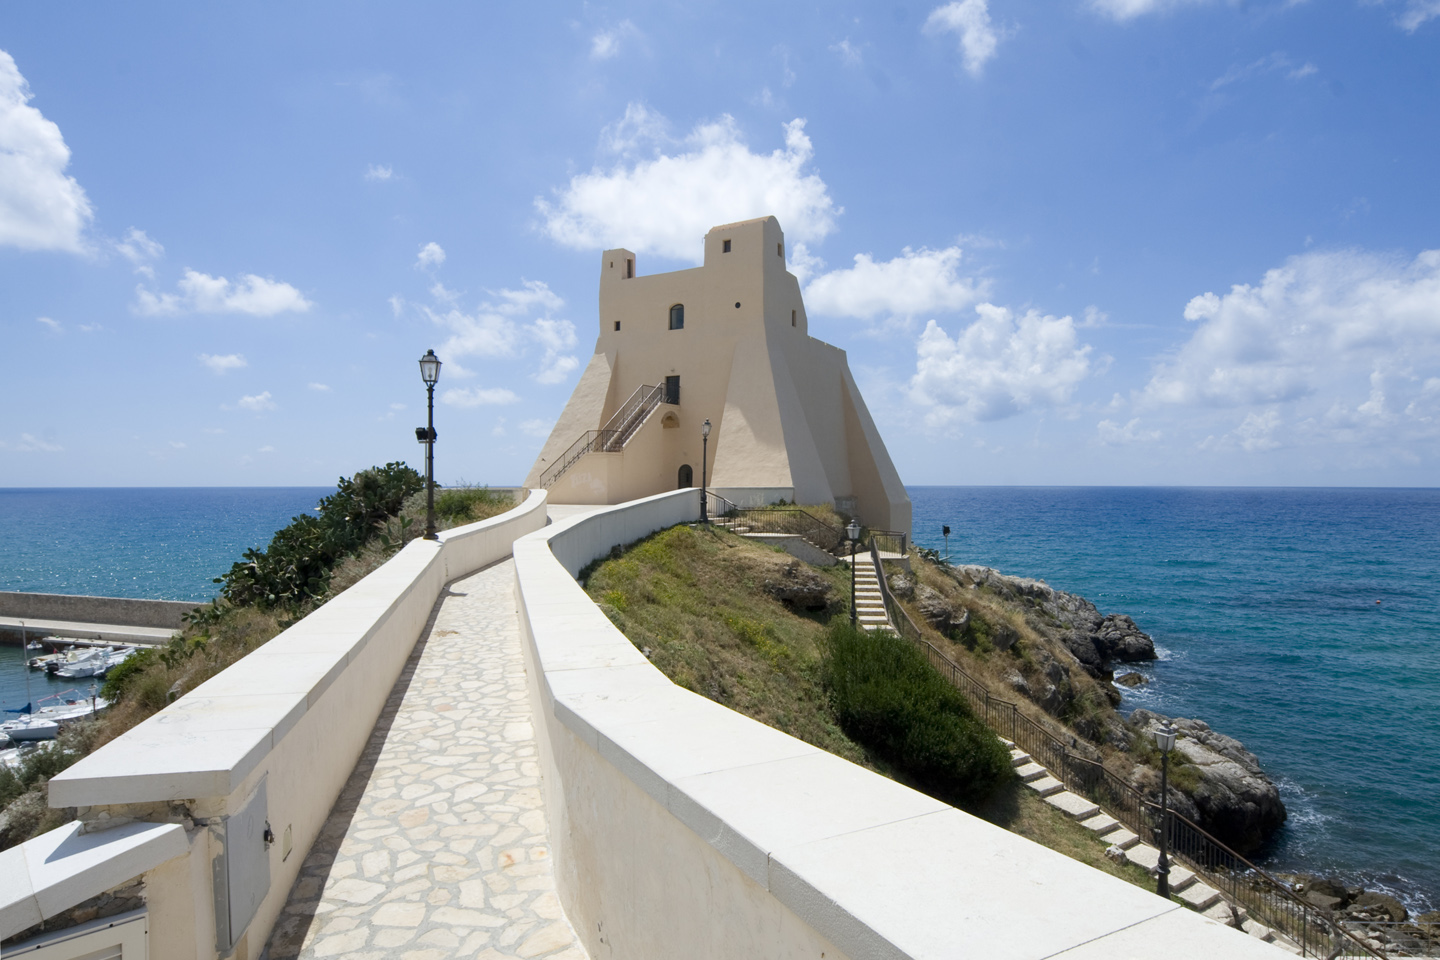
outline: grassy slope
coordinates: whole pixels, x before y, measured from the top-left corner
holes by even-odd
[[[676,683],[746,715],[884,775],[892,774],[838,728],[819,678],[825,628],[831,615],[844,615],[849,586],[847,567],[809,568],[833,585],[831,610],[820,612],[795,611],[765,593],[764,584],[796,560],[783,552],[725,532],[680,526],[656,533],[590,570],[585,588],[622,632]],[[1132,865],[1119,867],[1104,857],[1105,843],[1013,781],[972,813],[1105,872],[1147,888],[1154,885],[1145,871]]]

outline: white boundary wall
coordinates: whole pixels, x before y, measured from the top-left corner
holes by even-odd
[[[698,517],[698,489],[655,496],[572,518],[515,542],[517,587],[557,880],[563,906],[592,957],[655,960],[726,958],[1068,958],[1072,960],[1275,958],[1274,948],[751,720],[672,684],[609,622],[573,578],[587,563],[653,531]]]
[[[277,838],[268,849],[269,889],[230,955],[247,960],[260,954],[302,863],[360,755],[389,694],[446,583],[509,555],[513,541],[547,523],[545,492],[533,490],[522,504],[498,517],[441,533],[438,542],[414,540],[383,566],[257,650],[50,781],[50,805],[78,807],[87,832],[57,843],[58,830],[0,855],[44,864],[22,877],[0,877],[0,938],[29,926],[143,872],[150,920],[150,957],[160,960],[217,956],[212,861],[221,853],[219,825],[265,786],[268,800],[265,815]],[[185,842],[176,847],[177,826],[185,830]]]

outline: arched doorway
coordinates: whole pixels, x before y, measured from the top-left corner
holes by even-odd
[[[693,487],[693,468],[688,464],[684,464],[679,468],[678,475],[678,489]]]

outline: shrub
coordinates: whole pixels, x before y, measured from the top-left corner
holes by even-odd
[[[823,679],[841,728],[916,789],[957,806],[977,804],[1014,775],[1008,753],[996,736],[974,717],[963,695],[934,670],[921,652],[893,634],[852,629],[845,621],[835,621],[828,633]]]

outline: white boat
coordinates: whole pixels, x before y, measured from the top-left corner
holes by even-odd
[[[101,676],[108,670],[110,665],[109,652],[101,647],[91,650],[84,656],[60,666],[55,672],[56,676],[66,679],[78,679]]]
[[[27,714],[0,724],[0,733],[4,734],[17,743],[28,741],[51,740],[58,736],[59,724],[56,720],[42,718]]]
[[[93,688],[90,697],[79,696],[77,691],[70,690],[41,699],[30,716],[53,721],[62,725],[75,720],[87,719],[106,709],[110,705],[109,701],[94,695]]]

